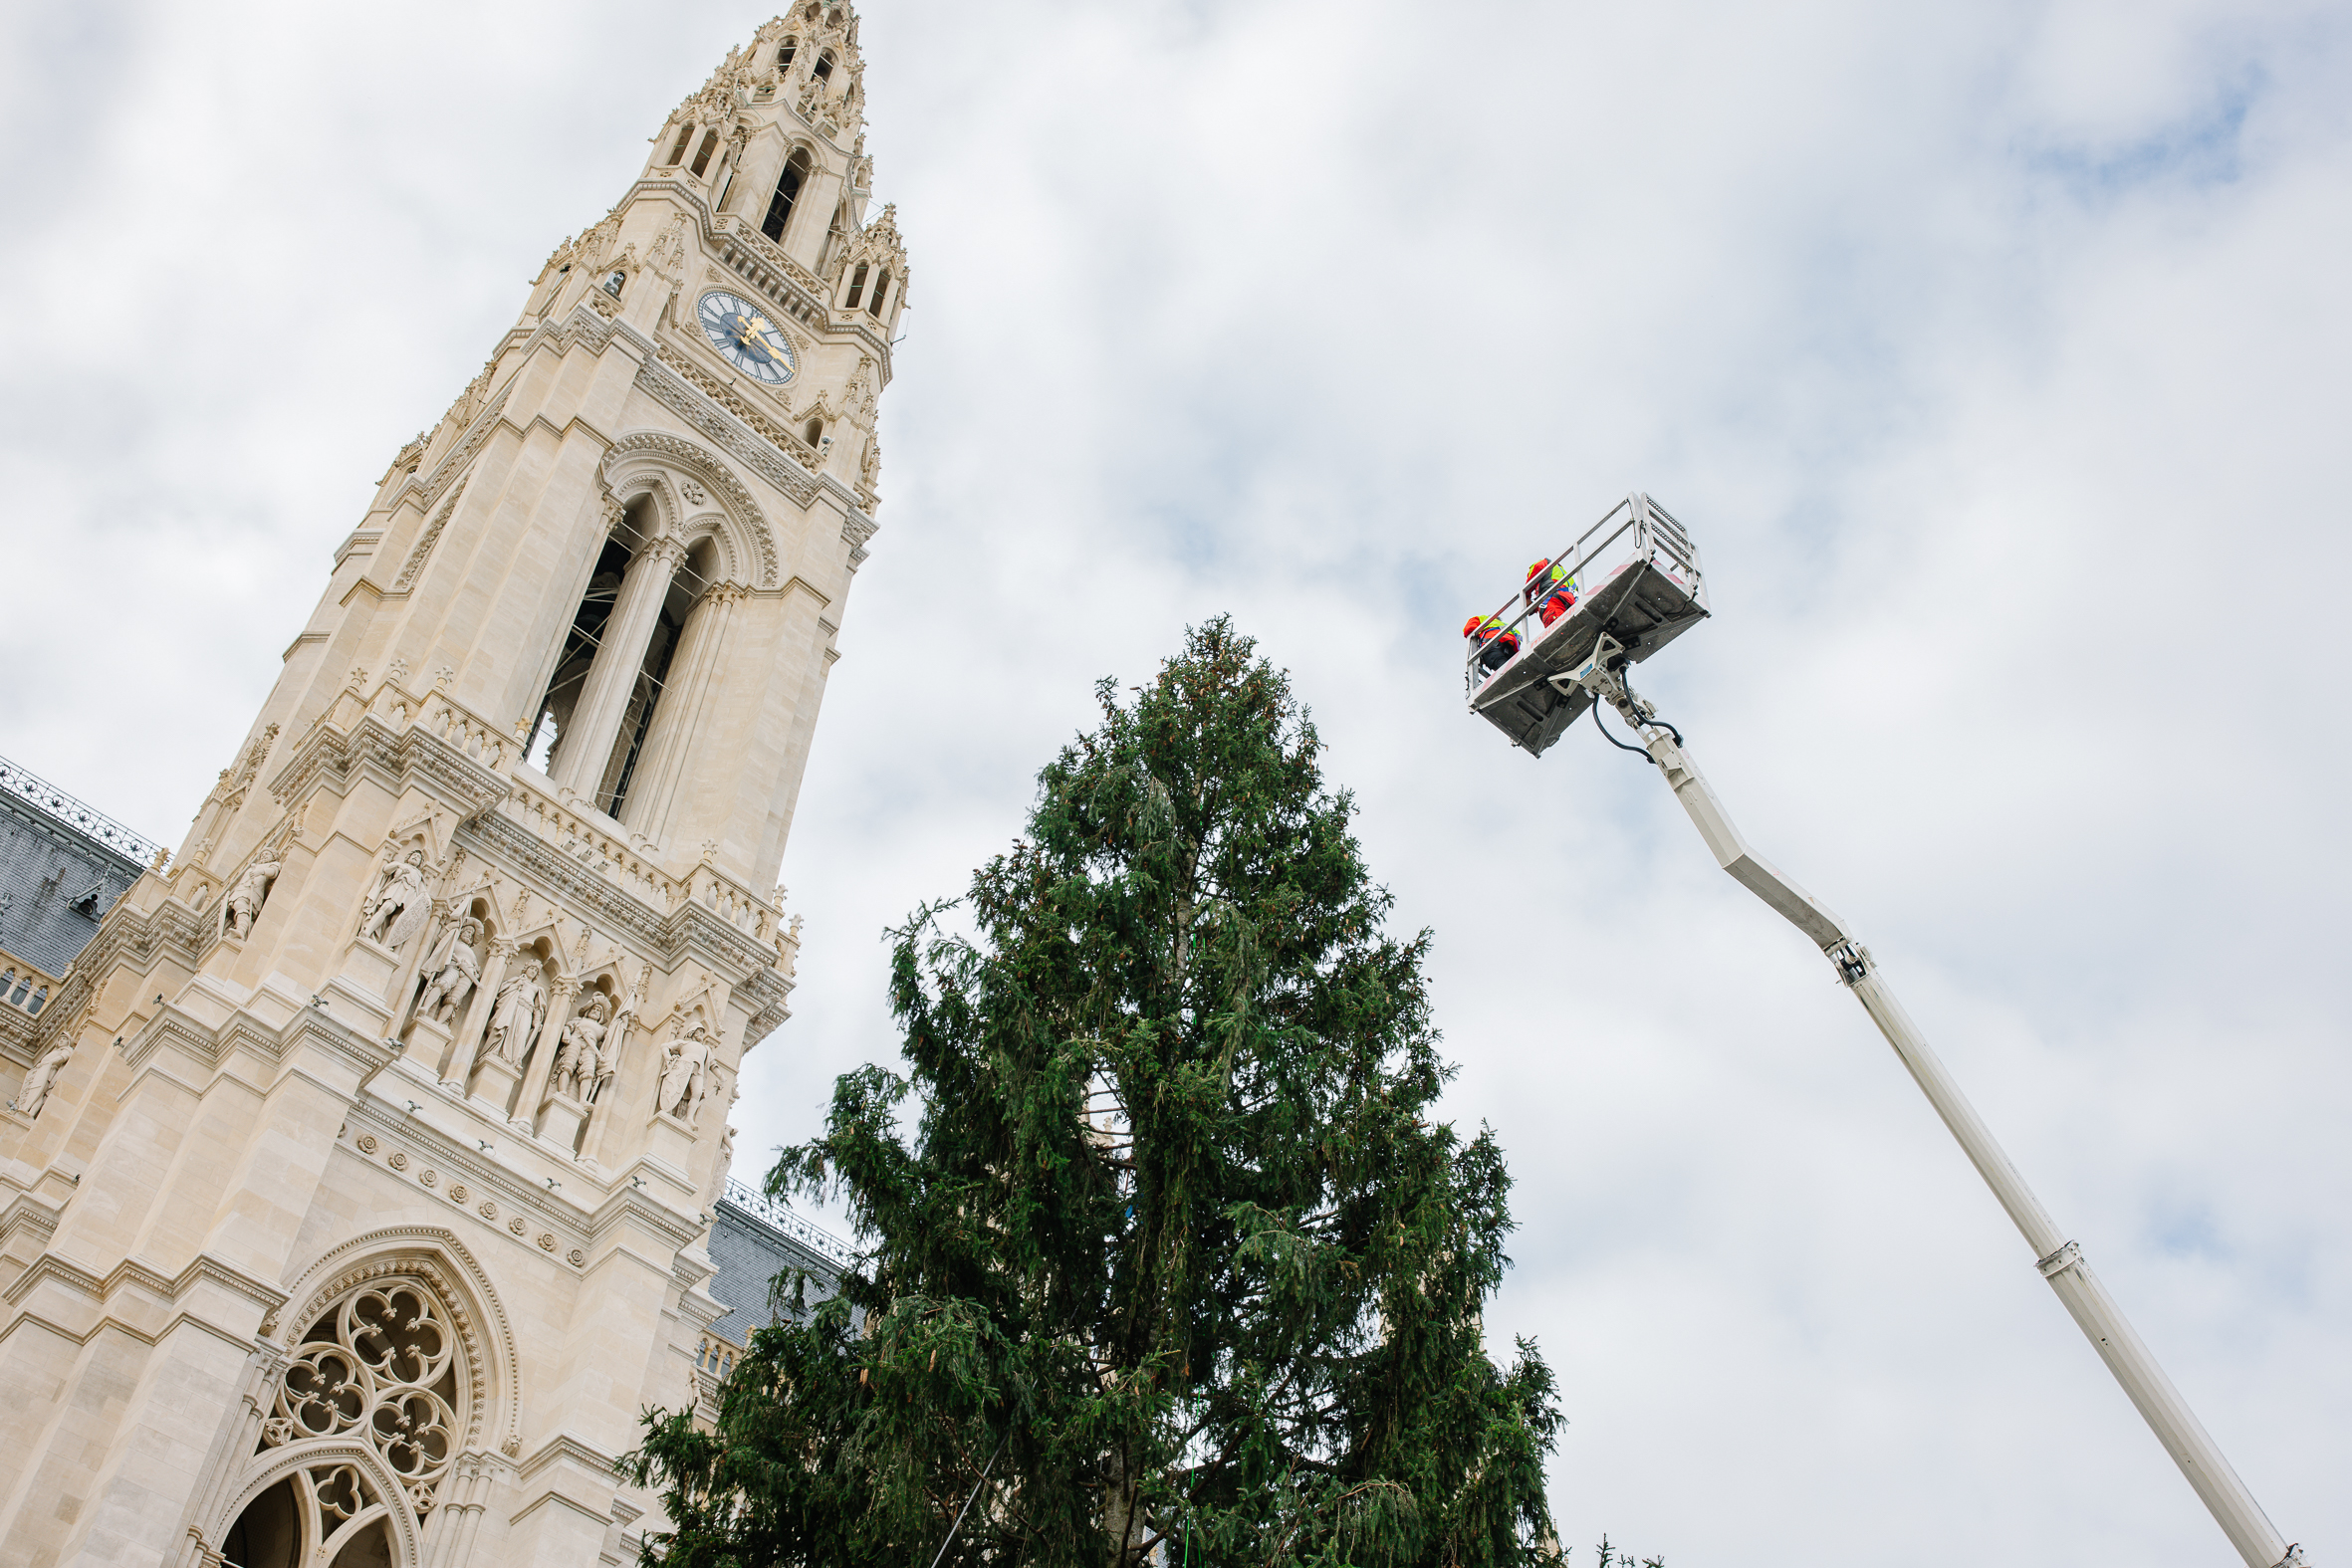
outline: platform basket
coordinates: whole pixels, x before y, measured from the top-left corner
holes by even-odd
[[[1482,647],[1472,647],[1465,661],[1470,710],[1493,723],[1530,756],[1540,755],[1591,705],[1590,695],[1562,678],[1588,661],[1603,633],[1622,645],[1630,662],[1641,662],[1709,614],[1698,554],[1684,527],[1643,493],[1631,494],[1552,560],[1568,567],[1577,603],[1546,627],[1539,621],[1543,599],[1517,592],[1494,614],[1519,641],[1518,651],[1491,672],[1481,664]]]

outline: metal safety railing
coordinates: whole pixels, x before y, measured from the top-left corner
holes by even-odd
[[[723,1201],[774,1227],[835,1264],[846,1266],[856,1262],[857,1250],[851,1243],[824,1231],[803,1218],[789,1206],[769,1199],[755,1188],[731,1177],[725,1183]]]
[[[1638,491],[1620,502],[1564,549],[1545,558],[1544,568],[1525,578],[1520,588],[1490,615],[1479,618],[1481,634],[1471,637],[1465,656],[1466,689],[1474,693],[1550,625],[1541,618],[1547,604],[1566,590],[1578,605],[1627,568],[1646,561],[1659,567],[1704,607],[1705,594],[1698,555],[1684,526]],[[1498,642],[1510,648],[1503,657],[1489,659]]]
[[[0,758],[0,788],[35,806],[57,820],[85,834],[142,866],[152,862],[162,846],[18,766]]]

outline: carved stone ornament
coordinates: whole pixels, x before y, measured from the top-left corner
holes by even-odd
[[[283,868],[283,863],[274,852],[265,850],[237,879],[222,902],[222,930],[225,935],[242,940],[250,935],[256,920]]]
[[[425,883],[425,852],[417,849],[383,867],[361,923],[360,935],[396,952],[421,929],[429,913],[429,896]]]
[[[656,457],[682,477],[696,478],[714,493],[743,537],[723,538],[731,556],[739,556],[746,546],[758,557],[761,586],[774,587],[777,582],[778,561],[775,542],[763,513],[746,487],[716,454],[688,440],[661,432],[640,432],[617,439],[601,459],[599,474],[608,488],[631,457]],[[735,560],[732,566],[737,574],[748,574],[749,560]]]
[[[764,442],[747,426],[668,367],[652,359],[640,366],[633,383],[745,464],[778,491],[804,507],[817,495],[814,480],[795,464],[789,464],[772,443]],[[763,515],[744,486],[708,450],[677,436],[648,434],[626,436],[605,455],[603,474],[609,484],[615,462],[628,451],[655,450],[684,466],[692,466],[729,507],[739,524],[752,536],[750,543],[759,556],[762,586],[776,586],[777,561],[774,544]]]
[[[600,993],[591,993],[580,1013],[564,1025],[549,1084],[554,1093],[584,1102],[603,1074],[602,1042],[606,1032],[607,1002]]]
[[[458,1448],[464,1427],[458,1408],[467,1395],[457,1336],[438,1294],[421,1281],[397,1278],[371,1281],[346,1294],[311,1324],[277,1382],[263,1426],[264,1450],[305,1440],[350,1436],[367,1443],[402,1483],[410,1505],[420,1515],[434,1506],[436,1489]]]
[[[537,1033],[546,1009],[547,1000],[541,965],[535,961],[524,964],[502,982],[477,1059],[493,1054],[508,1064],[519,1066]]]
[[[412,586],[464,492],[466,479],[461,479],[448,496],[414,546],[392,585],[394,591],[405,591]]]
[[[482,967],[478,945],[481,923],[468,915],[450,922],[442,939],[420,973],[417,1015],[445,1023],[460,1013],[481,980]]]
[[[70,1037],[60,1041],[41,1057],[28,1074],[13,1105],[18,1112],[30,1119],[38,1117],[75,1050],[75,1040]]]

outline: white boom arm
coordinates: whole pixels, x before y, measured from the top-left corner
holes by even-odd
[[[2043,1274],[2249,1568],[2300,1568],[2306,1562],[2298,1547],[2284,1541],[2071,1241],[2066,1239],[1887,986],[1873,962],[1839,919],[1749,847],[1676,735],[1654,722],[1654,711],[1629,691],[1600,655],[1573,675],[1560,677],[1615,707],[1633,727],[1724,870],[1815,941],[1885,1036],[2030,1246]]]

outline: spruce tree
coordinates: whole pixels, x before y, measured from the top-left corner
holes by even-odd
[[[1351,798],[1323,786],[1316,734],[1281,674],[1222,618],[1194,630],[1148,688],[1097,687],[1102,721],[1045,768],[1026,835],[976,873],[965,901],[921,908],[893,936],[891,1003],[904,1037],[905,1075],[869,1065],[838,1079],[824,1134],[782,1158],[769,1191],[839,1193],[868,1251],[831,1300],[808,1310],[805,1281],[779,1281],[799,1315],[758,1331],[725,1387],[716,1431],[656,1410],[629,1471],[663,1495],[673,1529],[648,1537],[645,1557],[677,1567],[925,1568],[954,1530],[946,1561],[1007,1567],[1358,1564],[1466,1568],[1555,1561],[1542,1466],[1559,1421],[1550,1373],[1526,1339],[1507,1368],[1487,1356],[1479,1312],[1504,1273],[1509,1176],[1491,1133],[1465,1139],[1435,1114],[1445,1080],[1422,974],[1431,938],[1388,935],[1389,894],[1370,879],[1350,830]]]

